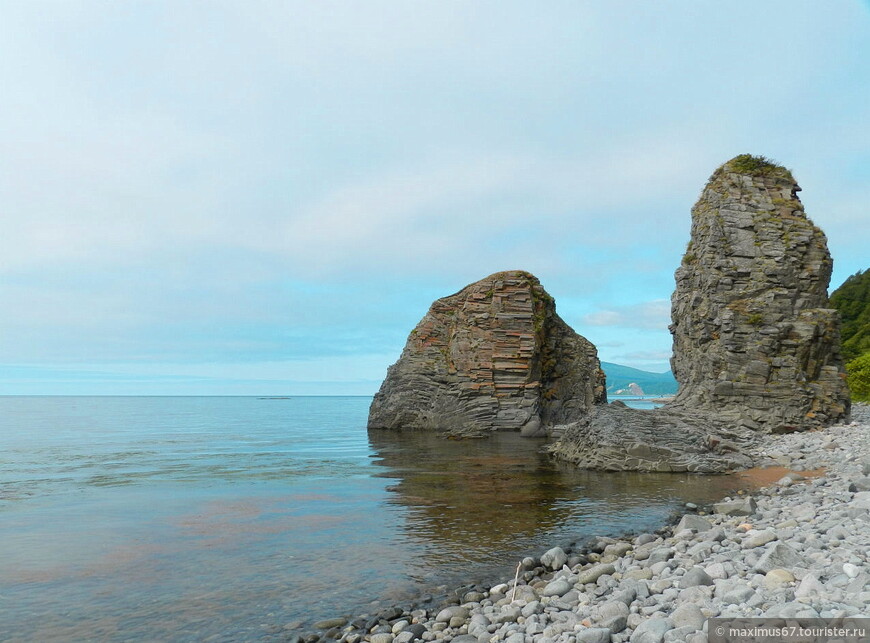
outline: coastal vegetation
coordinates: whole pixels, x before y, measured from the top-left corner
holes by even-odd
[[[830,300],[831,306],[839,311],[841,318],[841,335],[843,359],[846,363],[847,378],[854,401],[870,401],[870,271],[859,271],[850,277],[832,293]]]
[[[723,165],[718,169],[741,174],[755,176],[779,176],[793,181],[791,172],[785,167],[779,164],[772,159],[761,155],[742,154],[735,157]]]

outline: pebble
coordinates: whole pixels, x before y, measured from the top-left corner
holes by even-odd
[[[632,544],[624,542],[620,542],[605,546],[604,553],[606,555],[613,555],[617,557],[621,557],[622,556],[632,549]]]
[[[728,591],[723,593],[721,601],[723,605],[739,605],[749,600],[756,592],[750,587],[746,585],[737,585]]]
[[[579,585],[594,583],[602,576],[612,574],[615,572],[615,568],[613,564],[607,563],[600,563],[580,572],[578,576],[577,583]]]
[[[565,578],[558,578],[547,585],[540,594],[546,597],[557,596],[561,597],[571,591],[573,587]]]
[[[870,477],[863,477],[852,482],[849,486],[849,492],[863,492],[870,491]]]
[[[805,559],[793,548],[785,543],[777,542],[775,545],[768,549],[764,553],[754,566],[756,570],[762,573],[766,573],[772,569],[781,568],[805,567],[807,563]]]
[[[585,628],[575,633],[575,641],[578,643],[610,643],[612,634],[611,630],[607,628]]]
[[[777,539],[778,538],[776,533],[772,528],[767,530],[761,531],[754,533],[750,533],[747,538],[743,541],[742,546],[745,549],[750,549],[762,546]]]
[[[671,616],[671,619],[675,628],[679,628],[687,626],[692,626],[690,631],[701,630],[706,619],[700,608],[696,605],[692,603],[684,603],[675,609]]]
[[[653,565],[660,562],[665,562],[674,556],[674,551],[672,547],[659,547],[651,551],[647,561],[648,565]]]
[[[679,583],[680,588],[684,589],[701,585],[713,585],[714,583],[713,579],[709,576],[703,568],[699,567],[693,567],[682,577]]]
[[[461,606],[451,606],[443,609],[438,613],[435,619],[436,622],[448,622],[455,617],[459,617],[463,619],[467,619],[469,615],[468,609]]]
[[[728,516],[751,516],[757,511],[757,504],[753,498],[749,497],[741,499],[726,501],[714,504],[713,509],[715,513],[722,514]]]
[[[795,576],[790,571],[783,569],[774,569],[766,573],[763,583],[764,587],[773,590],[795,581]]]
[[[825,594],[825,588],[814,574],[809,574],[803,578],[795,591],[795,598],[797,599],[814,596],[821,596]]]
[[[313,626],[315,629],[326,630],[338,627],[341,627],[347,624],[347,619],[343,618],[334,618],[317,622]]]
[[[344,643],[489,643],[496,641],[523,643],[707,643],[706,620],[711,617],[830,618],[870,614],[870,483],[870,406],[855,403],[853,413],[856,423],[810,432],[761,437],[761,450],[791,461],[794,468],[827,470],[820,479],[789,472],[776,484],[715,503],[711,514],[686,513],[675,525],[628,540],[600,537],[593,540],[587,551],[554,547],[536,558],[523,559],[520,585],[513,592],[513,573],[507,582],[487,588],[474,585],[444,601],[463,602],[410,612],[394,607],[348,624],[346,619],[329,619],[315,624],[321,632],[301,637],[300,641],[315,640],[325,632]]]
[[[634,631],[629,639],[630,643],[661,643],[667,631],[673,629],[673,624],[671,619],[658,617],[648,619],[639,625]]]

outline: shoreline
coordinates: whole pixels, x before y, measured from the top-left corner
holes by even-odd
[[[621,538],[592,537],[584,548],[553,548],[538,557],[524,559],[516,588],[512,577],[490,586],[465,586],[408,609],[396,606],[354,618],[341,617],[322,621],[303,632],[288,626],[282,639],[292,643],[324,641],[351,643],[411,643],[415,641],[541,643],[707,641],[706,622],[713,617],[870,617],[870,406],[855,404],[852,423],[809,432],[763,436],[759,454],[771,469],[754,481],[763,484],[782,474],[773,484],[723,499],[712,513],[690,509],[677,523],[663,526],[654,533]]]

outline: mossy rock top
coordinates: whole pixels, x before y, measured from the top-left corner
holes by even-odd
[[[725,163],[717,169],[712,178],[714,178],[722,173],[734,173],[757,177],[770,177],[779,178],[794,182],[796,182],[790,170],[783,166],[778,164],[773,160],[763,156],[757,156],[749,154],[742,154],[733,158]]]

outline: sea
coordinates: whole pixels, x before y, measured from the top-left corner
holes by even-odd
[[[419,601],[460,586],[510,579],[519,560],[555,546],[581,542],[593,535],[618,535],[655,529],[686,502],[707,503],[735,490],[741,482],[728,477],[579,471],[542,453],[545,441],[500,433],[487,440],[450,441],[428,433],[366,432],[370,397],[0,397],[0,641],[280,641],[324,618],[370,614],[386,606]],[[628,399],[630,405],[652,407],[650,400]]]

